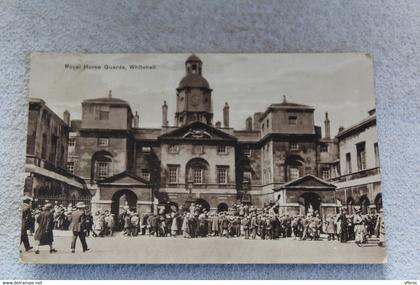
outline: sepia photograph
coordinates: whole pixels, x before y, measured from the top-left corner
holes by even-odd
[[[380,162],[373,76],[373,55],[363,53],[259,53],[214,54],[208,53],[146,54],[74,54],[34,53],[30,56],[28,99],[25,181],[22,193],[22,218],[20,252],[20,262],[46,264],[174,264],[243,263],[381,264],[387,262],[380,170]]]

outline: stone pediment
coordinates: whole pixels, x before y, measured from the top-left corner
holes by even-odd
[[[145,186],[149,186],[150,182],[140,177],[138,177],[125,171],[125,172],[120,173],[102,180],[97,183],[100,185],[128,185]]]
[[[168,139],[191,140],[226,140],[235,141],[236,139],[235,137],[221,130],[200,122],[195,122],[191,124],[186,126],[184,126],[167,133],[160,136],[159,139],[163,140]]]
[[[304,176],[284,184],[278,189],[303,189],[307,188],[310,189],[314,189],[321,190],[319,189],[331,190],[336,188],[334,185],[322,179],[312,175],[307,175],[305,176]]]

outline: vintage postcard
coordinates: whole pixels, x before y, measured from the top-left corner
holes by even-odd
[[[22,200],[21,261],[27,263],[302,263],[386,263],[386,247],[373,81],[372,57],[368,54],[68,54],[35,53],[31,55],[30,69],[25,187]]]

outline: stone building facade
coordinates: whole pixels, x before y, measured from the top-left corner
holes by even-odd
[[[382,200],[379,157],[378,138],[376,123],[376,115],[375,110],[371,110],[368,117],[356,124],[347,128],[341,128],[336,137],[338,142],[339,154],[339,162],[341,176],[334,178],[331,180],[337,187],[337,203],[347,207],[349,213],[353,213],[355,205],[361,206],[363,213],[374,212],[382,208]]]
[[[177,99],[173,126],[169,124],[167,103],[163,102],[161,127],[155,128],[142,128],[139,124],[139,115],[133,113],[128,102],[116,98],[110,93],[106,97],[82,101],[82,121],[73,120],[70,135],[69,162],[73,173],[82,178],[94,194],[92,203],[102,209],[108,209],[116,214],[124,204],[143,212],[154,211],[159,207],[167,206],[178,207],[193,201],[212,211],[223,210],[238,202],[250,203],[260,207],[271,202],[278,203],[283,213],[302,213],[318,210],[323,215],[337,210],[336,186],[330,182],[333,177],[339,176],[339,140],[330,136],[328,114],[325,120],[325,136],[321,135],[321,127],[314,125],[314,108],[306,105],[288,102],[284,96],[282,102],[269,105],[265,112],[257,112],[245,120],[245,130],[236,130],[230,127],[229,120],[230,110],[227,101],[223,109],[223,122],[213,122],[213,91],[204,76],[205,72],[202,61],[193,54],[185,62],[185,75],[173,92]]]
[[[85,185],[84,180],[67,172],[68,145],[69,133],[70,128],[68,124],[69,120],[69,114],[67,111],[64,115],[67,122],[63,120],[47,107],[44,101],[40,99],[31,98],[29,104],[27,141],[25,174],[26,172],[24,194],[34,198],[41,203],[47,200],[65,205],[79,201],[90,201],[90,195],[88,190]]]

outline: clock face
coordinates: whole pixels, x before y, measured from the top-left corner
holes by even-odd
[[[199,96],[197,94],[193,94],[191,98],[191,102],[193,106],[197,106],[199,102]]]

